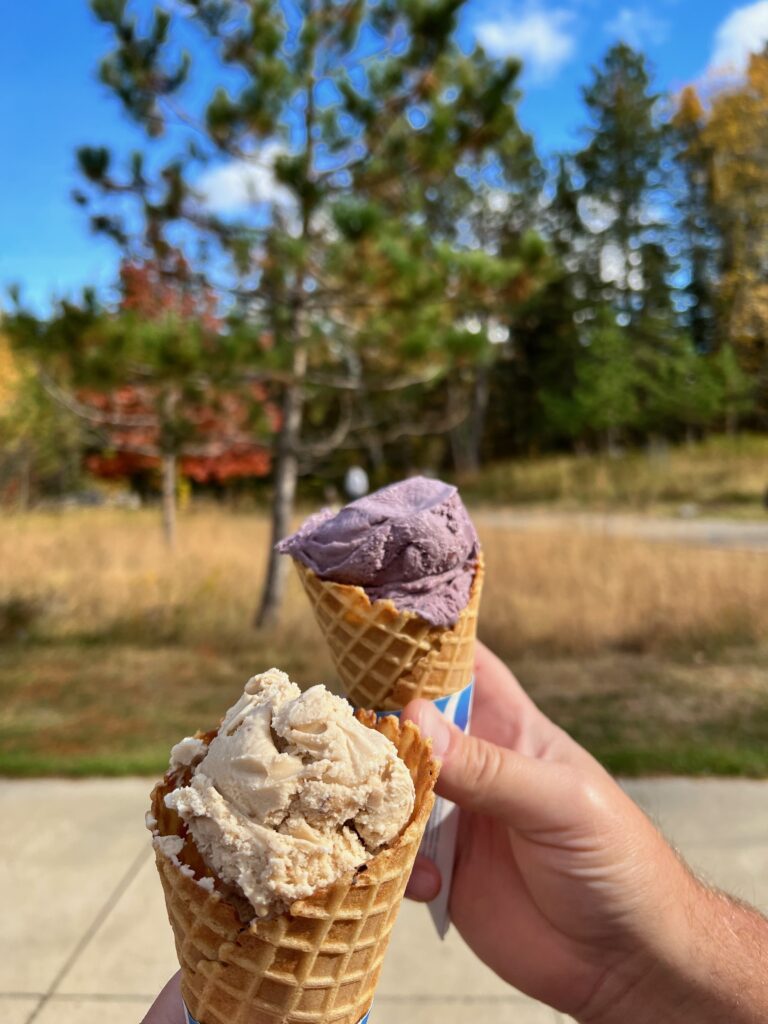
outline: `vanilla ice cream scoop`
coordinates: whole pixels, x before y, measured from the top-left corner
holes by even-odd
[[[250,679],[240,700],[228,711],[211,745],[188,737],[171,751],[171,768],[192,767],[189,784],[173,790],[164,800],[187,824],[201,856],[222,881],[238,887],[259,916],[283,912],[293,900],[306,897],[361,866],[398,836],[412,815],[415,796],[411,775],[388,738],[356,721],[350,704],[318,685],[302,693],[284,672],[273,669]]]

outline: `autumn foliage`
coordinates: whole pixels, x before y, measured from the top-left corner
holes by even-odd
[[[223,482],[236,478],[264,476],[270,472],[271,458],[268,443],[254,436],[253,419],[261,418],[269,434],[277,428],[279,420],[277,409],[269,403],[264,386],[254,382],[235,390],[218,388],[206,381],[191,390],[177,391],[172,414],[168,412],[166,387],[151,381],[145,384],[133,382],[105,391],[81,389],[77,398],[107,424],[108,446],[87,456],[85,465],[93,474],[105,478],[124,478],[160,468],[165,433],[172,427],[183,436],[176,446],[180,473],[198,483]],[[205,331],[211,346],[215,346],[222,324],[213,292],[195,281],[184,257],[175,252],[161,267],[155,259],[138,262],[125,261],[121,268],[121,313],[132,314],[148,323],[172,319],[182,331],[185,324],[195,323]]]
[[[684,156],[704,184],[704,198],[717,239],[718,260],[714,283],[714,314],[719,345],[730,345],[740,365],[754,383],[758,408],[764,417],[768,411],[768,286],[765,279],[766,254],[768,250],[768,209],[765,198],[768,187],[768,52],[751,54],[745,75],[725,84],[704,102],[691,86],[682,92],[676,118],[677,127],[684,131],[687,144]]]
[[[193,422],[197,436],[194,453],[181,455],[178,465],[182,474],[198,483],[222,483],[235,478],[266,476],[272,464],[267,446],[255,443],[248,428],[248,421],[254,404],[264,404],[274,426],[277,419],[276,411],[266,402],[263,389],[254,384],[250,389],[250,400],[239,394],[225,393],[212,396],[211,401],[187,409],[187,416]],[[159,469],[160,455],[154,451],[159,445],[160,421],[149,426],[111,427],[110,432],[111,449],[86,456],[86,467],[95,475],[106,479],[128,478],[142,472]],[[129,418],[153,418],[154,396],[150,387],[125,386],[107,393],[89,392],[81,393],[81,401],[117,420]]]

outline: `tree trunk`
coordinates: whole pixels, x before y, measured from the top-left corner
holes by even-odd
[[[606,427],[604,438],[604,450],[606,457],[613,459],[618,456],[618,433],[617,428],[613,426]]]
[[[378,480],[386,468],[386,460],[383,445],[380,437],[375,431],[371,430],[365,434],[362,440],[368,454],[373,472],[374,478]]]
[[[18,507],[20,512],[25,513],[29,511],[31,500],[31,494],[32,462],[31,455],[26,445],[23,450],[19,478]]]
[[[167,453],[162,456],[162,509],[163,531],[166,544],[169,549],[174,549],[176,542],[176,492],[177,462],[176,455]]]
[[[276,552],[275,545],[288,534],[294,507],[298,473],[298,451],[303,417],[304,395],[302,383],[306,373],[307,359],[306,346],[297,342],[293,352],[292,381],[286,388],[282,405],[282,421],[276,454],[274,493],[272,503],[270,547],[266,574],[259,606],[255,619],[256,629],[277,623],[283,594],[287,559]]]
[[[725,431],[728,437],[735,437],[738,431],[738,414],[733,406],[728,406],[725,417]]]
[[[450,440],[454,469],[459,477],[473,475],[479,472],[481,459],[481,448],[484,435],[489,396],[489,368],[485,366],[476,367],[469,397],[469,409],[467,417],[450,430]],[[452,408],[465,400],[460,386],[450,385],[450,400]]]
[[[480,471],[482,447],[485,434],[485,428],[490,392],[490,367],[486,365],[477,366],[472,395],[472,405],[469,419],[470,435],[470,452],[471,472],[476,473]]]
[[[468,460],[467,425],[468,413],[465,419],[451,427],[448,433],[451,455],[454,471],[460,479],[468,474],[467,465]],[[447,383],[449,409],[453,410],[465,403],[464,387],[460,381],[453,380],[449,377]]]
[[[305,400],[304,383],[306,377],[308,357],[303,308],[307,271],[305,263],[297,271],[295,298],[296,302],[293,323],[291,379],[285,389],[282,405],[282,423],[276,451],[275,484],[272,505],[270,548],[267,569],[260,602],[255,619],[256,628],[274,625],[278,620],[284,587],[287,558],[276,553],[276,545],[288,532],[294,508],[298,474],[298,460]],[[305,169],[310,177],[313,172],[315,137],[314,126],[316,117],[315,94],[315,60],[317,41],[316,37],[310,43],[307,58],[307,101],[304,112],[304,126],[306,134]],[[301,203],[301,240],[309,246],[311,236],[310,227],[314,203],[308,189],[303,191]]]

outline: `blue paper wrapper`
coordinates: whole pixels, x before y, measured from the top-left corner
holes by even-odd
[[[448,903],[452,879],[459,819],[459,810],[456,805],[438,796],[426,827],[419,853],[434,862],[441,873],[442,883],[439,895],[429,903],[428,907],[440,937],[444,939],[450,924]],[[443,715],[464,732],[468,731],[471,716],[474,682],[474,677],[464,689],[448,696],[437,699],[433,702]],[[377,712],[378,716],[392,714],[399,717],[400,711]]]
[[[190,1013],[185,1004],[184,1006],[185,1020],[187,1024],[201,1024]],[[359,1024],[368,1024],[372,1010],[369,1010],[360,1021]]]

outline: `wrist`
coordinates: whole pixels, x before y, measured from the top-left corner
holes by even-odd
[[[585,1007],[576,1016],[580,1024],[655,1024],[660,1020],[674,1020],[680,1024],[687,1024],[695,997],[687,974],[694,960],[692,919],[702,897],[701,886],[667,846],[658,866],[658,876],[667,882],[660,891],[657,887],[646,895],[646,909],[652,913],[641,915],[641,923],[633,922],[623,947],[625,952],[605,973]]]
[[[606,975],[583,1013],[576,1016],[581,1024],[655,1024],[660,1020],[673,1020],[678,1024],[758,1024],[768,1020],[768,978],[765,967],[768,957],[768,922],[755,911],[702,884],[686,871],[687,881],[680,889],[672,912],[662,917],[658,931],[637,944],[635,951],[623,959]]]
[[[660,1021],[673,1020],[678,1024],[715,1024],[710,1019],[699,1016],[696,1004],[698,998],[684,978],[680,977],[665,964],[649,954],[639,952],[615,967],[605,976],[587,1008],[576,1016],[579,1024],[656,1024]]]

